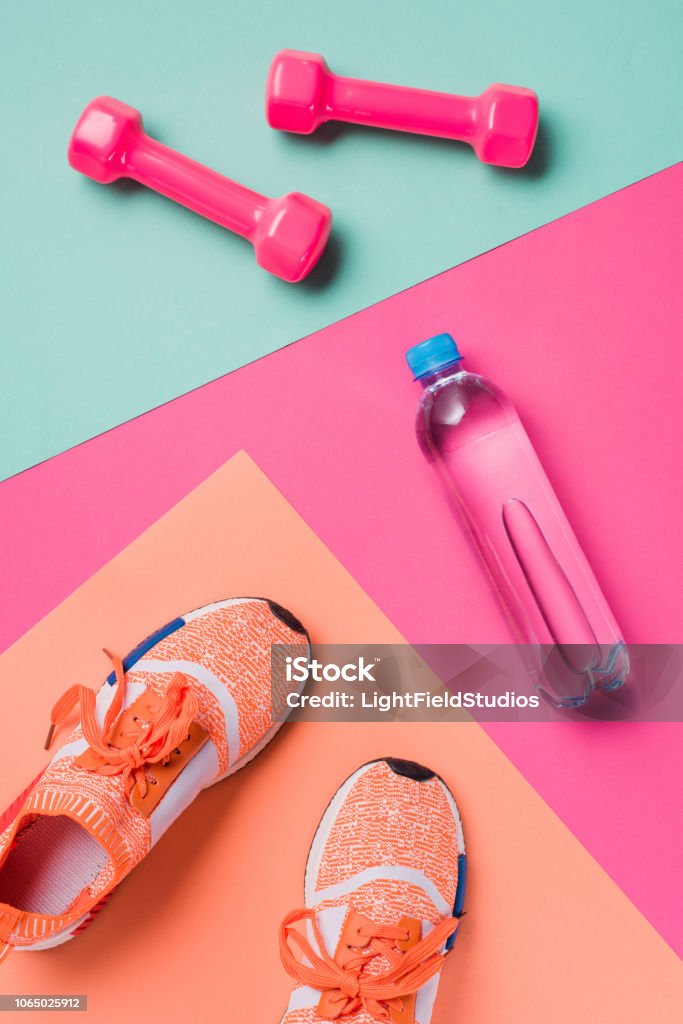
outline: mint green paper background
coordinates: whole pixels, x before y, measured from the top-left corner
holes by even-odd
[[[679,0],[483,0],[464,3],[441,0],[221,0],[116,0],[5,0],[0,9],[0,122],[3,134],[0,212],[2,287],[0,478],[7,476],[395,292],[675,162],[681,155],[681,66],[683,9]],[[98,186],[69,170],[64,152],[70,131],[87,100],[106,92],[142,109],[148,130],[167,143],[269,195],[300,189],[331,205],[335,215],[335,240],[325,261],[307,284],[290,286],[257,269],[250,245],[142,188]],[[477,93],[495,80],[531,86],[540,94],[543,128],[534,162],[522,173],[482,166],[466,145],[353,128],[303,139],[269,130],[263,116],[263,87],[271,57],[282,46],[320,51],[337,72],[454,92]]]

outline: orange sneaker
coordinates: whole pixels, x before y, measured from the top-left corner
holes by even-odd
[[[364,765],[342,785],[326,810],[313,841],[305,874],[305,907],[288,914],[280,929],[280,950],[285,969],[297,982],[281,1024],[314,1024],[322,1019],[365,1024],[386,1020],[395,1024],[430,1024],[441,969],[453,941],[465,898],[466,860],[462,828],[457,806],[447,786],[435,773],[413,762],[387,757]]]
[[[60,944],[84,929],[123,878],[141,861],[172,823],[203,789],[235,772],[254,757],[274,735],[281,723],[271,719],[271,644],[299,645],[303,656],[309,653],[308,635],[296,618],[278,605],[263,599],[244,598],[221,601],[177,618],[147,639],[123,660],[109,653],[114,669],[97,694],[81,685],[70,688],[55,706],[46,748],[64,719],[80,705],[80,722],[43,772],[0,819],[0,961],[14,948],[38,950]]]

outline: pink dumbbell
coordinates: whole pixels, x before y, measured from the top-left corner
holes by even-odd
[[[538,98],[534,92],[526,88],[497,84],[491,86],[478,97],[467,97],[346,78],[331,73],[323,57],[317,54],[283,49],[276,55],[271,66],[266,86],[266,113],[269,124],[274,128],[308,135],[325,121],[334,120],[434,136],[469,142],[482,162],[513,168],[522,167],[530,157],[538,129]]]
[[[141,114],[133,108],[111,97],[101,97],[92,101],[83,112],[75,128],[69,144],[68,159],[73,168],[101,183],[108,184],[122,177],[128,177],[155,190],[212,221],[248,239],[254,247],[258,265],[289,282],[298,282],[308,274],[319,259],[330,233],[332,214],[328,207],[301,193],[291,193],[275,199],[267,198],[174,151],[151,138],[143,130]]]

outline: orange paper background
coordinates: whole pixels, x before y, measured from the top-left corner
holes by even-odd
[[[234,778],[203,794],[122,886],[93,925],[78,939],[48,953],[14,953],[0,969],[1,993],[86,993],[90,1019],[100,1024],[130,1020],[176,1024],[192,1019],[279,1023],[290,986],[277,957],[277,928],[282,915],[301,903],[305,859],[316,824],[334,790],[361,762],[387,754],[423,761],[443,775],[456,794],[463,814],[470,863],[467,914],[442,982],[433,1024],[459,1020],[487,1024],[677,1022],[683,993],[676,956],[477,724],[316,724],[287,725],[263,755]],[[245,453],[241,452],[109,563],[0,658],[0,806],[8,804],[45,762],[41,749],[50,706],[67,685],[77,681],[97,686],[107,672],[102,645],[124,653],[160,624],[189,609],[226,596],[263,595],[278,600],[301,617],[316,642],[400,642],[400,635]],[[646,842],[635,822],[624,843]],[[44,1021],[44,1014],[23,1013],[22,1019]],[[59,1019],[84,1021],[83,1014],[62,1014]]]

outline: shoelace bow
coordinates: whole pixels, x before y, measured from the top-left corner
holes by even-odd
[[[124,734],[131,739],[130,744],[122,748],[113,747],[106,741],[112,727],[124,708],[126,675],[121,658],[105,649],[104,653],[109,657],[113,665],[117,681],[115,695],[106,713],[101,732],[98,725],[96,711],[96,692],[78,684],[69,688],[57,702],[52,710],[50,727],[44,749],[49,749],[56,728],[79,704],[81,721],[84,737],[91,748],[105,762],[90,770],[98,774],[112,776],[121,774],[129,797],[136,785],[143,799],[147,794],[148,786],[146,766],[158,763],[166,764],[170,756],[187,737],[192,723],[198,712],[197,698],[181,673],[174,676],[162,700],[159,711],[152,721],[146,723],[137,718],[135,727]]]
[[[377,925],[362,932],[363,938],[368,938],[368,945],[359,949],[358,956],[349,960],[342,969],[329,954],[321,935],[314,910],[302,909],[291,912],[282,923],[280,933],[280,953],[285,970],[293,979],[322,992],[339,991],[339,1002],[335,1004],[337,1017],[363,1009],[376,1020],[385,1021],[390,1019],[391,1009],[403,1010],[403,999],[415,993],[444,967],[445,955],[440,951],[447,940],[457,929],[459,922],[457,918],[444,918],[421,940],[404,952],[397,948],[397,942],[406,940],[408,936],[406,929],[394,926]],[[367,965],[379,956],[386,958],[390,966],[385,972],[375,974],[364,973]],[[309,921],[319,953],[295,925]],[[293,944],[306,962],[296,955]]]

